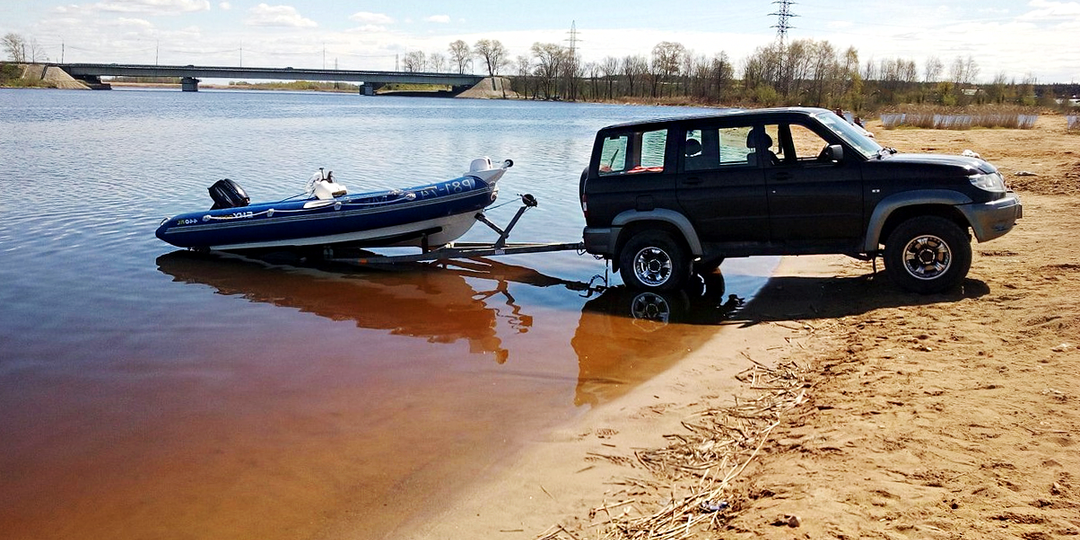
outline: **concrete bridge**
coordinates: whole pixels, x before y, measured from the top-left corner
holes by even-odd
[[[196,92],[201,78],[244,80],[256,79],[275,80],[294,80],[348,82],[360,83],[360,93],[371,96],[379,87],[394,83],[443,85],[451,86],[455,94],[468,89],[482,81],[484,76],[463,74],[341,70],[301,68],[262,68],[256,67],[188,66],[70,63],[57,65],[74,78],[84,80],[94,88],[108,88],[100,81],[102,76],[149,77],[180,77],[182,92]]]

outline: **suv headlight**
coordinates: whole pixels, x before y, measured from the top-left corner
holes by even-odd
[[[986,191],[1003,193],[1007,191],[1002,175],[999,172],[969,176],[969,180],[973,186]]]

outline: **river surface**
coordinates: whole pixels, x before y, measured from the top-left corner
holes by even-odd
[[[394,533],[552,428],[660,373],[712,337],[727,313],[727,295],[751,296],[776,261],[753,259],[729,262],[700,289],[670,295],[640,295],[616,286],[602,293],[585,286],[606,267],[594,258],[570,252],[513,256],[437,267],[417,265],[386,271],[301,266],[179,251],[153,237],[162,217],[211,206],[206,187],[225,176],[239,182],[254,200],[276,200],[302,192],[307,178],[322,166],[353,192],[415,185],[459,176],[477,156],[514,160],[490,219],[505,224],[517,209],[516,194],[531,193],[540,201],[515,228],[511,241],[578,242],[583,225],[576,187],[598,127],[640,118],[692,114],[694,109],[269,92],[126,90],[95,92],[0,89],[0,536],[6,539],[384,538]],[[493,241],[491,232],[478,224],[464,240]]]

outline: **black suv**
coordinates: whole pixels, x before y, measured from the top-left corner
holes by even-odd
[[[710,115],[619,124],[601,129],[597,134],[590,163],[580,179],[579,192],[585,218],[584,243],[588,252],[610,259],[629,286],[663,291],[680,287],[693,270],[710,273],[727,257],[768,255],[845,254],[865,261],[883,254],[887,273],[900,287],[920,293],[938,292],[956,286],[966,275],[971,264],[970,229],[980,243],[1008,233],[1022,214],[1022,204],[993,165],[975,157],[903,154],[881,146],[833,112],[815,107],[725,111]]]

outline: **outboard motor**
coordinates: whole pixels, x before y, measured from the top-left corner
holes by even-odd
[[[247,206],[251,200],[244,190],[238,183],[226,178],[218,181],[208,188],[209,193],[214,202],[212,210]]]

